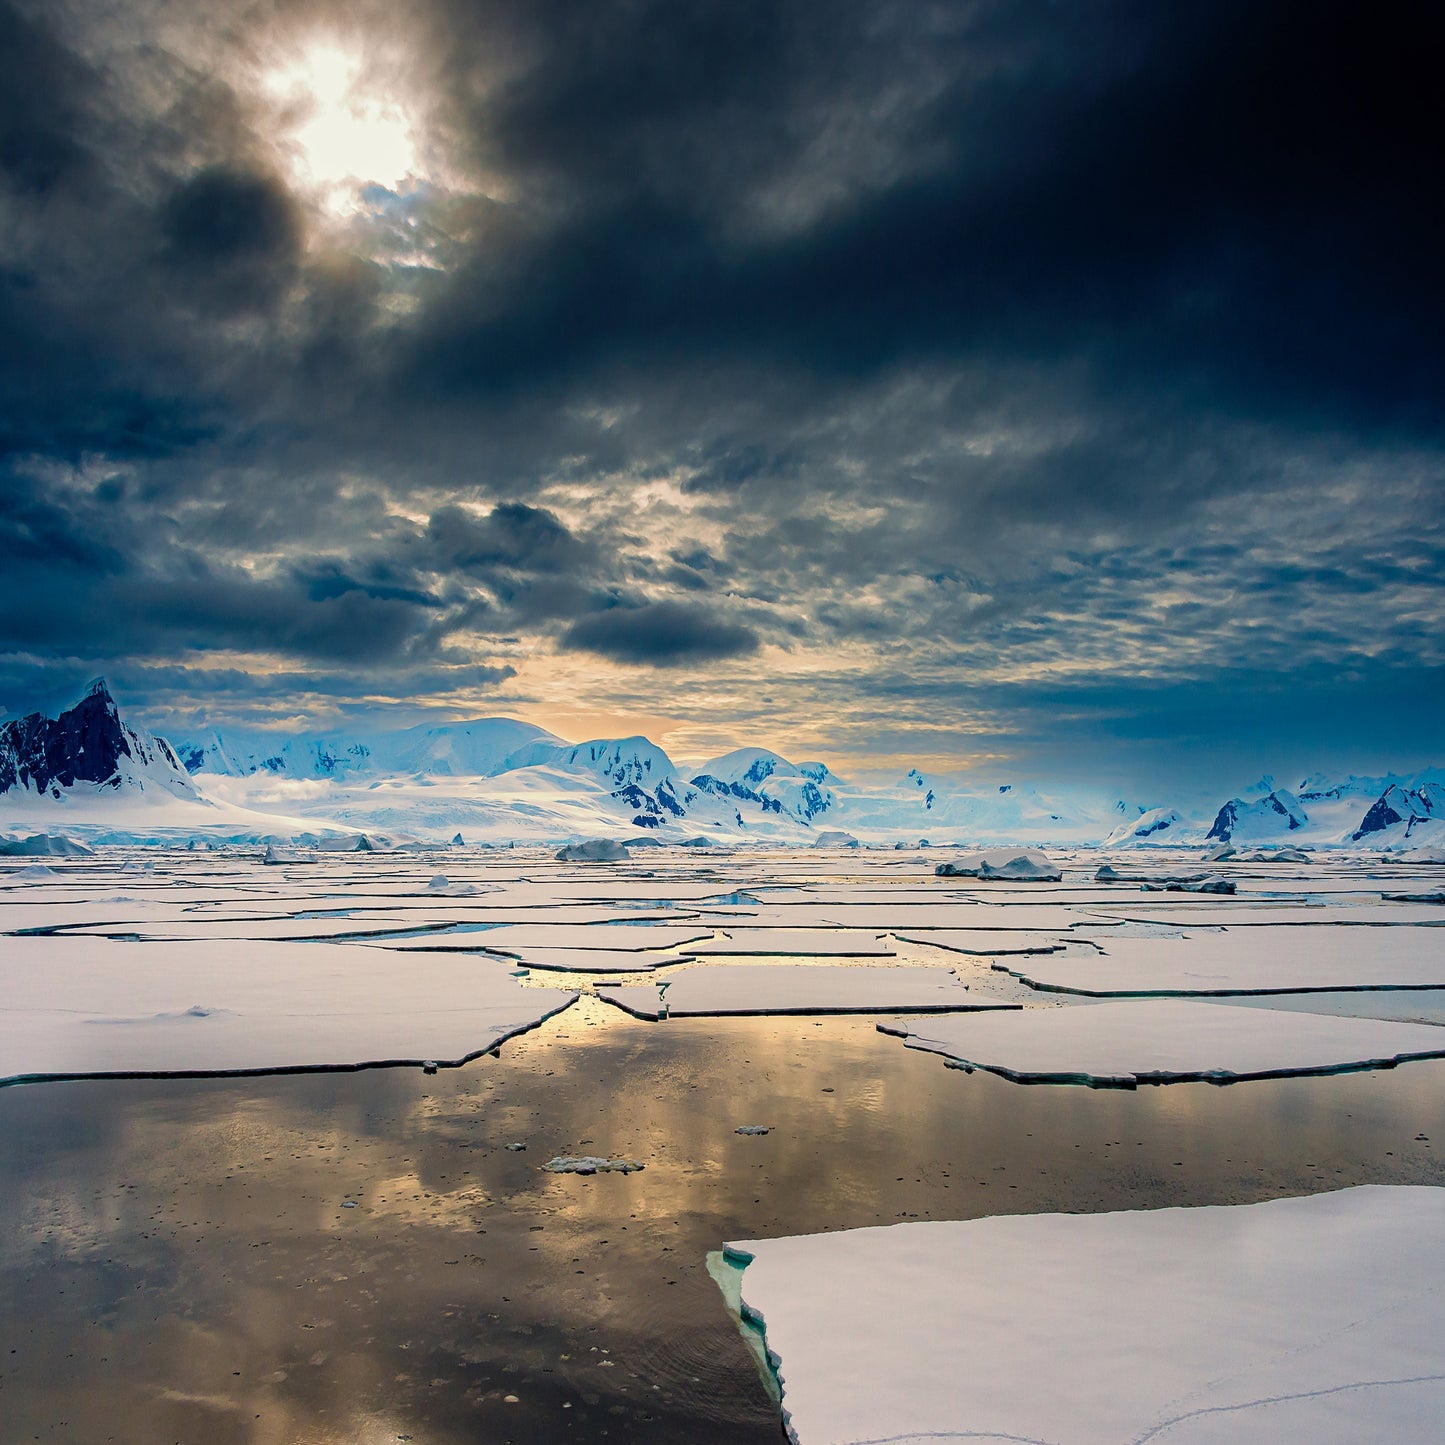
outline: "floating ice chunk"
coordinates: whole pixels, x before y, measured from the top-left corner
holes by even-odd
[[[584,1175],[608,1172],[627,1174],[643,1170],[645,1165],[639,1161],[623,1158],[612,1159],[598,1156],[558,1156],[542,1166],[544,1170],[554,1173],[570,1173]]]
[[[745,1125],[734,1128],[735,1134],[746,1136],[764,1136],[771,1132],[771,1126],[753,1125]]]
[[[1392,861],[1396,861],[1415,864],[1445,864],[1445,847],[1433,846],[1422,846],[1395,854]]]
[[[625,844],[609,839],[594,839],[564,846],[555,855],[556,861],[569,862],[606,862],[627,861],[631,856]]]
[[[573,991],[521,987],[503,961],[447,954],[409,956],[399,968],[397,955],[357,945],[222,941],[134,944],[93,937],[6,937],[0,958],[0,1081],[101,1075],[245,1073],[432,1061],[456,1064],[494,1047],[575,1002]]]
[[[1306,927],[1266,926],[1200,931],[1174,938],[1137,938],[1099,933],[1101,953],[1062,953],[1006,964],[995,963],[1037,989],[1097,996],[1262,994],[1382,988],[1445,988],[1445,927],[1404,926],[1396,927]]]
[[[724,1259],[743,1266],[739,1310],[765,1333],[767,1355],[777,1371],[788,1437],[800,1445],[960,1440],[1066,1441],[1079,1445],[1155,1440],[1184,1445],[1267,1439],[1274,1445],[1344,1445],[1363,1440],[1437,1439],[1445,1401],[1440,1341],[1445,1330],[1445,1188],[1372,1186],[1260,1204],[1083,1215],[1053,1214],[897,1225],[727,1245]]]
[[[848,832],[840,830],[823,830],[816,835],[813,844],[814,849],[845,848],[856,848],[860,846],[858,839]]]
[[[946,968],[813,965],[722,964],[685,967],[663,984],[603,985],[597,989],[598,996],[636,1016],[650,1020],[679,1016],[923,1012],[1020,1007],[974,997],[953,971]]]
[[[935,866],[935,875],[941,877],[975,877],[983,879],[1001,879],[1013,881],[1052,882],[1062,881],[1062,870],[1040,850],[1031,849],[1001,848],[973,854]]]
[[[1167,879],[1160,882],[1142,882],[1143,891],[1168,892],[1184,892],[1217,895],[1235,895],[1238,885],[1232,880],[1215,876],[1210,877]]]
[[[1058,1009],[1029,1009],[1003,1016],[965,1016],[880,1022],[881,1032],[903,1036],[908,1047],[939,1053],[958,1067],[985,1069],[1019,1082],[1124,1087],[1202,1080],[1218,1084],[1269,1077],[1344,1072],[1445,1055],[1445,1027],[1273,1010],[1174,999],[1112,1002]]]

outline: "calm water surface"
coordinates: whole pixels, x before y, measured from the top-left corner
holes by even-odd
[[[491,1058],[431,1077],[404,1070],[237,1080],[95,1082],[0,1089],[0,1433],[5,1441],[316,1442],[779,1441],[780,1422],[703,1262],[723,1241],[914,1219],[1250,1201],[1359,1183],[1445,1183],[1445,1062],[1332,1078],[1114,1091],[1018,1086],[984,1073],[963,1074],[855,1019],[675,1020],[651,1026],[589,999]],[[550,1176],[539,1167],[556,1153],[630,1154],[647,1165],[633,1176]],[[767,1137],[736,1136],[740,1124],[772,1125]]]

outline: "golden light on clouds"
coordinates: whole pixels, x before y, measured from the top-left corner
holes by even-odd
[[[415,121],[400,98],[379,94],[369,86],[361,56],[330,43],[313,43],[287,64],[267,73],[264,87],[282,105],[282,146],[291,158],[297,183],[317,194],[327,210],[340,218],[361,208],[361,192],[371,184],[395,191],[425,179]]]

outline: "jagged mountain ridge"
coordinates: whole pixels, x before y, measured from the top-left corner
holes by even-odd
[[[170,743],[123,722],[103,677],[92,682],[77,703],[52,719],[38,712],[0,724],[0,793],[27,792],[58,798],[82,785],[118,793],[160,789],[177,797],[196,797],[195,787]]]
[[[264,738],[211,731],[177,748],[123,721],[102,679],[54,720],[37,713],[0,724],[0,797],[65,798],[84,790],[121,800],[149,790],[205,804],[214,793],[230,807],[316,819],[316,825],[453,835],[462,825],[474,836],[552,837],[645,830],[657,835],[806,841],[831,828],[879,841],[1070,842],[1122,847],[1289,842],[1309,846],[1415,846],[1445,841],[1445,773],[1333,780],[1314,774],[1292,792],[1266,778],[1208,815],[1111,799],[1083,786],[1044,791],[1022,782],[979,788],[912,769],[894,783],[854,785],[819,762],[794,763],[767,748],[740,748],[696,767],[682,767],[644,735],[571,744],[529,723],[503,717],[362,734]]]

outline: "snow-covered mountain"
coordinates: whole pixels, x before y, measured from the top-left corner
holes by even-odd
[[[0,795],[30,793],[58,800],[67,795],[95,794],[137,797],[149,791],[192,800],[197,794],[184,767],[168,742],[123,722],[104,679],[96,678],[75,705],[51,719],[38,712],[0,724]]]
[[[827,813],[837,799],[827,784],[838,781],[823,762],[794,764],[775,752],[761,748],[741,748],[705,764],[691,779],[692,786],[720,798],[733,798],[754,804],[766,811],[810,825]]]
[[[1040,788],[1024,781],[989,784],[913,768],[893,779],[847,780],[821,762],[794,762],[765,747],[744,747],[697,766],[682,767],[644,735],[572,743],[516,718],[494,718],[386,731],[287,736],[209,731],[177,748],[123,721],[102,680],[73,707],[54,719],[35,714],[0,724],[0,815],[38,819],[48,808],[59,822],[110,826],[144,809],[148,826],[260,836],[351,834],[444,841],[543,842],[609,835],[805,844],[832,832],[869,843],[1068,844],[1134,848],[1252,844],[1397,849],[1445,844],[1445,772],[1334,779],[1317,773],[1291,791],[1267,777],[1217,806],[1203,811],[1162,799],[1131,802],[1084,783]]]
[[[489,776],[505,768],[507,757],[530,745],[565,747],[563,741],[540,727],[511,718],[487,718],[472,721],[378,732],[338,733],[289,738],[263,733],[208,732],[196,739],[179,743],[176,752],[190,773],[242,777],[261,772],[295,778],[331,778],[422,773],[431,776]]]

